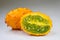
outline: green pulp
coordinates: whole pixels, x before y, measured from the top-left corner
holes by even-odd
[[[28,16],[24,18],[22,23],[26,31],[27,29],[28,32],[37,33],[43,33],[47,32],[50,28],[49,24],[48,26],[48,21],[42,17],[38,15],[28,15]],[[42,22],[46,24],[47,25],[40,25],[34,24],[37,22],[41,23]],[[35,23],[33,24],[29,23],[30,21],[34,21]]]

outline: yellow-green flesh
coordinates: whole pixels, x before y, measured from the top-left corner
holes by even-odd
[[[26,16],[22,21],[22,24],[25,30],[32,33],[38,33],[36,34],[43,33],[47,32],[50,28],[50,26],[48,20],[47,20],[42,17],[38,15],[30,15]]]

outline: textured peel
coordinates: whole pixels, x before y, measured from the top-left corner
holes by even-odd
[[[9,26],[13,28],[11,29],[21,29],[21,27],[19,23],[20,19],[22,16],[23,15],[28,14],[26,13],[32,12],[30,9],[26,8],[18,8],[13,10],[12,10],[6,14],[5,21],[5,23]]]

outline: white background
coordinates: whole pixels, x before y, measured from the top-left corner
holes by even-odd
[[[60,40],[60,0],[0,0],[0,40]],[[16,31],[18,30],[14,31],[10,30],[4,22],[5,21],[5,17],[8,12],[13,9],[18,8],[19,7],[24,7],[29,8],[34,11],[40,11],[50,16],[53,22],[53,26],[50,33],[48,35],[44,36],[37,36],[39,37],[35,36],[30,36],[25,33],[21,31]]]

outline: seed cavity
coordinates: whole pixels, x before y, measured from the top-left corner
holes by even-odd
[[[22,22],[26,30],[33,33],[44,33],[48,31],[50,26],[48,25],[48,21],[42,17],[37,15],[28,15],[30,16],[26,16],[23,21],[24,22]]]

